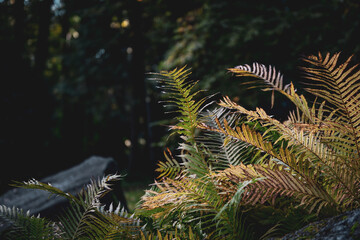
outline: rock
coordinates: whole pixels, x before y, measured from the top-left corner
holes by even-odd
[[[54,186],[66,192],[76,195],[86,184],[90,183],[90,179],[97,179],[109,174],[118,172],[118,168],[116,162],[111,158],[106,158],[95,156],[93,156],[76,166],[40,180],[41,182],[50,183]],[[10,190],[1,196],[0,197],[0,205],[5,205],[9,207],[15,207],[23,209],[25,212],[30,209],[30,213],[35,215],[39,214],[43,217],[51,217],[59,214],[68,205],[68,200],[62,197],[54,196],[50,196],[48,192],[40,190],[24,189],[20,188],[16,188]],[[127,209],[125,198],[120,183],[113,185],[113,191],[108,194],[109,195],[112,193],[122,204]],[[102,200],[106,205],[110,200],[113,201],[113,197],[108,196],[108,197]]]
[[[324,240],[360,240],[360,209],[356,209],[334,217],[320,221],[312,223],[293,233],[289,234],[280,239],[285,240],[301,239]]]

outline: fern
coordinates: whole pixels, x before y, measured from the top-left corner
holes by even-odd
[[[244,124],[237,126],[230,126],[226,119],[220,120],[216,118],[212,120],[217,124],[212,126],[202,123],[199,127],[215,134],[221,133],[226,136],[237,141],[246,143],[262,151],[266,156],[262,165],[254,165],[255,172],[267,178],[249,187],[255,191],[251,193],[252,198],[248,203],[254,204],[283,195],[290,196],[298,200],[300,205],[307,207],[311,211],[320,211],[325,206],[331,206],[340,211],[355,208],[359,205],[359,169],[358,132],[359,128],[358,99],[358,80],[360,75],[359,71],[354,71],[355,67],[347,68],[351,58],[341,65],[337,65],[339,54],[335,54],[332,58],[328,53],[324,60],[320,53],[318,57],[312,56],[304,60],[313,64],[315,68],[304,68],[308,79],[315,81],[314,88],[306,89],[311,93],[326,100],[320,104],[314,103],[311,107],[303,95],[297,95],[293,84],[283,86],[283,79],[281,74],[271,67],[267,68],[259,64],[240,66],[229,70],[240,76],[252,76],[256,78],[256,82],[263,81],[265,90],[278,91],[290,99],[296,105],[296,111],[289,114],[289,120],[284,123],[278,121],[259,108],[254,111],[247,110],[233,102],[227,96],[220,102],[220,106],[236,111],[238,114],[246,116],[249,121],[258,121],[266,130],[261,132]],[[243,165],[237,165],[238,171],[250,177],[258,176]],[[270,188],[271,182],[280,189],[271,191],[263,191]],[[280,134],[278,138],[274,139],[270,137],[274,132]],[[295,186],[304,186],[304,189],[299,189]],[[238,180],[247,179],[239,177]],[[266,167],[266,171],[260,169]],[[306,196],[305,192],[311,195]]]
[[[28,210],[25,214],[23,210],[14,207],[10,208],[0,204],[0,224],[6,224],[9,226],[5,233],[3,237],[6,239],[15,239],[20,240],[22,239],[27,240],[31,239],[35,240],[42,239],[61,239],[55,227],[54,223],[39,216],[30,215]]]
[[[274,104],[274,91],[278,91],[284,94],[289,93],[290,91],[291,84],[283,85],[283,76],[280,72],[276,71],[275,67],[271,66],[266,67],[265,65],[257,63],[253,63],[252,68],[249,64],[236,66],[235,68],[230,68],[229,70],[237,75],[238,77],[243,76],[248,76],[255,77],[260,80],[255,82],[254,81],[250,82],[253,87],[255,83],[260,83],[260,86],[266,86],[261,89],[264,91],[272,91],[271,106],[275,105]],[[244,84],[249,83],[248,81]]]
[[[253,156],[257,154],[256,148],[252,147],[245,143],[231,140],[228,136],[220,132],[216,133],[206,131],[198,136],[196,140],[206,148],[209,152],[209,161],[213,170],[222,170],[227,168],[231,165],[237,165],[243,162],[252,162]],[[240,116],[234,112],[228,110],[224,108],[216,108],[212,110],[208,110],[202,114],[203,123],[201,124],[211,127],[216,127],[216,119],[222,122],[226,119],[230,126],[235,126],[244,119]]]
[[[239,198],[242,193],[241,189],[232,199],[225,203],[219,188],[211,178],[193,178],[183,177],[179,180],[165,179],[160,183],[155,183],[159,190],[143,197],[143,202],[141,206],[142,211],[152,212],[152,217],[160,220],[159,228],[163,231],[168,231],[172,229],[162,228],[160,226],[173,226],[178,229],[186,229],[190,226],[193,226],[193,229],[205,231],[203,237],[211,235],[213,239],[233,239],[237,237],[249,235],[251,234],[245,230],[243,223],[243,219],[238,218],[239,211],[238,207],[239,203]],[[243,183],[244,186],[253,182],[251,180],[247,183]]]
[[[216,106],[206,103],[207,97],[197,100],[200,91],[194,91],[197,82],[188,80],[191,70],[184,68],[152,75],[167,98],[165,102],[176,114],[177,123],[170,129],[183,140],[178,144],[179,154],[173,155],[168,149],[164,152],[165,160],[158,163],[159,177],[141,199],[134,214],[130,215],[120,206],[102,206],[100,199],[111,190],[111,182],[119,179],[120,175],[111,175],[92,182],[76,196],[64,192],[50,185],[33,180],[15,185],[26,188],[41,189],[68,199],[72,205],[60,218],[59,222],[52,223],[44,219],[27,216],[19,210],[0,207],[0,221],[10,223],[29,238],[68,239],[256,239],[276,236],[319,216],[326,216],[360,207],[360,168],[359,164],[360,118],[359,109],[360,71],[356,70],[357,65],[350,67],[351,57],[342,64],[338,64],[339,55],[320,55],[304,59],[313,66],[303,68],[308,79],[312,81],[312,87],[305,89],[316,97],[312,102],[297,92],[293,84],[284,84],[283,75],[273,67],[260,64],[242,65],[228,69],[237,76],[255,77],[254,81],[246,82],[260,87],[265,91],[272,91],[272,105],[274,105],[274,91],[281,93],[294,104],[295,110],[290,112],[287,121],[281,122],[269,115],[263,109],[247,110],[225,96]],[[308,215],[301,215],[306,210]]]
[[[190,69],[183,68],[179,69],[175,69],[171,71],[164,71],[160,73],[153,73],[153,77],[148,79],[156,81],[159,88],[161,88],[164,94],[167,95],[167,99],[165,102],[165,107],[175,108],[174,112],[179,114],[176,118],[178,123],[170,128],[182,136],[187,141],[192,144],[195,143],[195,131],[196,127],[199,122],[198,116],[200,108],[202,107],[206,100],[206,98],[197,101],[194,99],[201,91],[194,92],[194,89],[198,81],[192,81],[188,80],[189,75],[191,74]]]
[[[275,199],[280,196],[295,197],[300,199],[300,204],[310,208],[310,212],[317,207],[318,211],[320,211],[322,207],[330,205],[333,201],[327,192],[323,189],[315,182],[308,179],[300,179],[290,171],[283,167],[276,165],[269,167],[258,165],[237,165],[239,166],[229,168],[219,173],[218,177],[224,181],[230,181],[235,183],[239,182],[248,181],[255,178],[260,178],[262,180],[250,185],[245,191],[243,202],[245,204],[249,204],[254,205],[259,203],[263,204],[266,202],[270,202],[274,204]]]
[[[65,197],[70,200],[70,206],[59,218],[59,222],[53,223],[53,227],[49,233],[56,232],[58,236],[62,239],[128,239],[140,237],[141,232],[140,225],[140,220],[133,216],[131,216],[123,209],[120,210],[120,204],[115,210],[111,204],[108,210],[101,204],[100,199],[111,190],[111,186],[114,181],[120,180],[122,176],[114,174],[115,175],[109,175],[97,180],[93,180],[76,196],[64,192],[59,189],[54,187],[49,184],[42,183],[36,180],[31,180],[23,183],[17,182],[14,184],[19,187],[24,187],[30,189],[39,189],[47,191],[51,194]],[[42,239],[36,238],[34,233],[30,233],[27,239]],[[32,219],[30,226],[34,229],[36,223]],[[24,227],[24,223],[20,223],[19,226]],[[41,217],[39,221],[45,221]]]
[[[184,68],[171,70],[170,72],[164,71],[158,74],[154,73],[152,78],[149,79],[157,82],[158,87],[162,89],[167,98],[164,102],[166,107],[172,108],[174,112],[178,114],[176,118],[177,124],[169,128],[179,135],[185,142],[179,144],[179,149],[181,153],[180,157],[182,161],[181,165],[171,157],[164,155],[167,161],[159,163],[157,171],[160,172],[160,177],[172,177],[176,174],[181,174],[184,170],[189,176],[194,174],[202,177],[209,173],[209,166],[201,149],[201,146],[198,146],[195,140],[196,134],[195,132],[198,124],[200,123],[199,113],[208,98],[203,98],[199,100],[194,99],[196,98],[202,90],[194,91],[197,81],[192,81],[188,79],[191,73],[190,70],[183,67]]]
[[[302,69],[306,72],[306,77],[314,82],[313,85],[318,88],[307,88],[306,90],[315,95],[322,98],[331,104],[337,109],[336,114],[338,118],[343,119],[344,130],[350,130],[349,136],[351,136],[353,143],[356,147],[357,158],[360,157],[359,147],[360,133],[360,97],[359,93],[360,85],[360,70],[355,70],[358,65],[348,67],[351,60],[352,56],[348,58],[345,62],[339,65],[337,64],[340,54],[340,53],[335,54],[331,57],[329,53],[327,53],[324,59],[320,52],[318,56],[311,56],[304,59],[315,67],[305,67]],[[358,161],[352,162],[358,167]]]
[[[180,174],[183,169],[184,169],[179,163],[172,155],[171,151],[168,148],[166,152],[164,150],[164,154],[166,161],[161,161],[158,163],[158,167],[155,171],[159,172],[160,173],[158,177],[159,178],[166,177],[173,178]]]

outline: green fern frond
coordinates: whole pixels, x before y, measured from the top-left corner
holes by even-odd
[[[104,215],[99,212],[100,203],[100,199],[111,190],[111,186],[114,181],[121,180],[122,176],[115,174],[109,175],[97,180],[93,180],[84,188],[80,192],[77,196],[64,192],[48,183],[49,184],[42,183],[36,180],[31,180],[23,183],[17,182],[15,186],[30,189],[38,189],[47,191],[51,194],[55,194],[59,196],[62,196],[70,200],[70,207],[63,215],[59,217],[60,222],[57,225],[60,230],[62,240],[63,239],[103,239],[98,236],[104,236],[104,231],[103,227],[108,225],[109,223],[108,219],[104,217]]]
[[[213,170],[222,170],[232,165],[237,165],[243,162],[250,162],[253,157],[257,152],[255,148],[250,147],[246,144],[242,142],[237,141],[233,141],[223,133],[219,132],[205,131],[195,139],[209,151],[209,161]],[[215,119],[219,119],[220,122],[223,122],[225,118],[232,128],[233,127],[240,123],[244,121],[243,116],[235,112],[229,110],[225,108],[216,108],[202,113],[202,119],[204,124],[211,127],[217,127]]]
[[[8,225],[8,228],[5,232],[3,237],[6,239],[27,240],[34,239],[32,240],[43,239],[51,239],[55,240],[60,238],[54,224],[50,221],[39,217],[41,216],[37,216],[30,215],[29,210],[25,213],[20,209],[14,207],[10,208],[0,204],[0,224]]]
[[[97,180],[91,180],[91,183],[78,194],[77,199],[71,206],[60,218],[60,228],[63,232],[64,239],[98,239],[99,236],[104,236],[104,226],[110,223],[99,211],[100,205],[100,199],[111,190],[111,186],[113,182],[121,179],[122,175],[112,174],[114,175],[109,175]]]
[[[86,221],[91,218],[90,216],[95,213],[96,206],[88,205],[79,205],[73,203],[70,208],[67,209],[59,218],[60,221],[59,226],[62,232],[62,239],[84,239],[89,238],[88,231],[89,229]]]
[[[76,197],[69,193],[67,193],[58,188],[55,187],[50,184],[52,183],[44,183],[37,181],[39,180],[32,179],[27,181],[21,182],[16,181],[10,186],[28,189],[36,189],[46,191],[50,193],[51,195],[55,195],[64,197],[72,201],[76,201]]]
[[[194,175],[195,175],[200,178],[205,176],[209,174],[211,170],[210,166],[206,160],[207,155],[206,154],[205,150],[200,147],[196,145],[192,145],[184,143],[180,143],[178,148],[182,150],[180,155],[178,156],[181,158],[182,164],[185,168],[184,172],[186,172],[189,176]]]
[[[118,239],[113,237],[120,237],[119,239],[125,239],[123,238],[129,239],[136,238],[140,236],[141,228],[141,224],[140,219],[133,214],[130,215],[120,203],[114,209],[112,202],[107,210],[104,205],[98,209],[100,212],[102,217],[95,226],[101,230],[102,230],[104,239]],[[94,220],[99,219],[98,217]]]
[[[166,161],[161,161],[158,163],[158,167],[155,171],[159,172],[161,174],[157,177],[160,178],[166,177],[170,178],[173,178],[179,175],[184,168],[179,163],[172,155],[171,151],[168,148],[166,152],[164,150],[164,154]]]
[[[154,80],[158,83],[158,87],[161,88],[168,99],[165,101],[166,105],[164,106],[175,108],[174,112],[180,113],[177,119],[178,123],[171,128],[176,132],[185,137],[190,143],[194,143],[195,134],[195,130],[198,123],[199,122],[198,117],[199,111],[207,99],[205,98],[196,101],[195,98],[201,91],[193,91],[198,81],[194,81],[188,80],[189,75],[191,74],[190,70],[185,67],[179,69],[175,69],[171,71],[164,71],[160,73],[153,73],[154,77],[149,79]]]

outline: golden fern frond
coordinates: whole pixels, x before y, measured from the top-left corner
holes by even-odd
[[[318,129],[325,125],[333,126],[331,121],[327,124],[324,118],[324,112],[323,108],[324,102],[317,110],[316,103],[313,104],[311,108],[310,108],[306,98],[302,95],[297,94],[294,87],[292,83],[291,83],[287,94],[285,95],[296,105],[296,113],[292,113],[290,114],[288,123],[292,123],[292,127],[307,128],[311,130]],[[245,114],[250,120],[261,120],[267,122],[271,121],[271,123],[275,121],[279,123],[277,120],[267,115],[265,111],[260,108],[256,108],[256,111],[248,110],[234,102],[226,95],[221,101],[220,99],[219,105],[225,108],[235,110],[240,113]]]
[[[332,56],[328,53],[326,54],[325,59],[319,52],[318,56],[310,56],[304,59],[307,62],[313,65],[315,67],[302,67],[306,74],[305,77],[313,81],[316,88],[306,88],[307,91],[317,96],[322,98],[332,104],[337,110],[335,114],[347,120],[343,122],[344,128],[343,126],[344,131],[350,129],[350,135],[352,135],[354,143],[357,149],[358,156],[360,157],[360,97],[359,91],[360,89],[360,70],[355,70],[358,65],[348,67],[351,60],[352,56],[348,58],[345,62],[339,65],[338,60],[341,53],[337,53]]]
[[[326,191],[314,181],[307,179],[306,181],[282,167],[278,165],[274,165],[271,167],[267,167],[263,165],[244,165],[242,164],[237,166],[233,166],[217,174],[217,178],[222,179],[222,184],[225,180],[233,182],[239,182],[246,181],[257,178],[260,178],[261,180],[247,186],[243,195],[242,203],[248,205],[263,204],[268,201],[274,203],[277,198],[282,196],[293,197],[299,201],[299,206],[303,206],[309,209],[310,213],[316,209],[318,213],[324,206],[336,206],[336,202],[332,198]]]
[[[265,119],[274,125],[277,131],[281,133],[280,137],[275,142],[285,139],[287,142],[287,149],[280,148],[279,150],[276,150],[271,142],[264,139],[262,135],[249,127],[250,126],[243,125],[234,129],[230,128],[225,119],[223,128],[218,121],[218,128],[210,128],[204,125],[200,126],[201,127],[211,131],[217,131],[221,132],[226,136],[231,137],[237,140],[245,142],[253,146],[267,154],[271,158],[267,160],[276,159],[287,165],[299,175],[306,179],[308,178],[315,179],[318,172],[324,169],[330,179],[336,179],[345,184],[347,183],[338,178],[342,177],[338,172],[334,172],[332,168],[333,168],[335,164],[342,166],[345,164],[343,159],[336,157],[327,146],[319,141],[318,136],[311,133],[306,135],[303,131],[299,131],[296,129],[290,129],[276,120],[266,115],[264,111],[257,109],[257,112],[252,112],[252,116],[256,116],[261,119]]]
[[[227,199],[227,202],[224,201],[225,192],[218,192],[223,189],[218,185],[219,181],[215,181],[212,174],[204,178],[198,178],[184,177],[180,179],[165,179],[160,183],[156,183],[158,191],[152,191],[143,197],[143,201],[142,208],[151,213],[151,216],[158,221],[165,222],[170,218],[170,221],[175,228],[181,229],[180,223],[190,224],[200,227],[202,233],[207,237],[211,236],[211,239],[238,239],[239,236],[242,239],[249,239],[245,237],[251,234],[244,226],[243,220],[239,214],[240,211],[239,206],[242,195],[246,186],[255,182],[255,180],[244,181],[233,185],[235,193]]]
[[[323,113],[321,108],[323,107],[324,103],[320,104],[320,110],[316,109],[314,104],[311,109],[307,107],[309,119],[313,119],[314,122],[319,122],[319,124],[306,123],[305,118],[293,120],[284,124],[266,114],[264,110],[260,108],[256,108],[256,111],[249,111],[233,102],[226,96],[219,104],[224,107],[237,110],[237,111],[246,115],[250,121],[258,120],[265,126],[268,128],[263,135],[272,130],[279,132],[281,136],[274,142],[276,143],[282,140],[287,140],[287,147],[296,147],[296,154],[299,155],[304,153],[306,158],[308,158],[313,165],[317,165],[319,161],[323,163],[325,168],[331,168],[334,163],[339,164],[346,165],[351,168],[352,167],[349,163],[349,155],[344,156],[340,154],[348,151],[335,151],[335,149],[344,148],[348,149],[352,147],[346,141],[346,137],[339,135],[336,138],[337,123],[332,121],[331,118],[322,116]],[[327,144],[329,143],[328,139],[330,136],[333,140],[332,144]],[[336,140],[337,147],[334,149],[334,140]],[[300,118],[300,114],[298,114],[298,118]]]
[[[201,129],[217,132],[224,134],[228,138],[230,138],[237,141],[241,141],[253,146],[257,148],[267,155],[274,157],[277,154],[273,151],[274,149],[272,143],[268,141],[265,141],[261,134],[252,129],[244,123],[241,127],[237,126],[234,129],[230,127],[226,119],[223,120],[223,127],[218,119],[215,119],[217,126],[216,128],[208,126],[204,123],[197,125]]]
[[[359,176],[357,172],[352,169],[346,166],[347,165],[337,164],[335,161],[332,167],[332,171],[337,175],[338,179],[326,178],[324,185],[326,189],[333,197],[339,206],[339,209],[344,210],[355,209],[360,206],[359,197],[360,199],[360,185]]]
[[[279,162],[288,166],[300,176],[301,176],[305,179],[311,179],[316,178],[316,170],[313,166],[309,159],[299,155],[294,152],[290,151],[291,148],[284,150],[282,148],[278,149],[274,147],[273,143],[271,141],[267,140],[258,132],[245,124],[234,128],[230,128],[225,118],[223,127],[219,121],[217,121],[218,127],[214,128],[207,126],[203,124],[198,127],[211,131],[221,132],[226,136],[235,140],[247,143],[248,145],[253,146],[259,150],[265,155],[261,157],[263,163],[267,164],[274,161],[279,163]]]
[[[211,181],[198,178],[181,177],[183,178],[175,180],[171,179],[165,179],[161,182],[154,182],[159,191],[152,191],[142,197],[141,209],[149,210],[160,209],[162,211],[155,211],[153,215],[155,219],[164,218],[175,211],[185,212],[194,209],[205,212],[210,211],[210,212],[222,206],[222,200],[217,193],[215,188]],[[215,216],[215,213],[211,214]]]
[[[199,239],[206,240],[212,239],[214,238],[210,235],[205,237],[196,235],[190,226],[187,232],[181,232],[176,227],[175,231],[165,231],[163,232],[158,230],[156,233],[145,233],[141,232],[141,240],[175,240],[180,239],[197,240],[201,240]]]
[[[324,122],[323,116],[325,111],[324,111],[323,107],[316,109],[315,107],[315,103],[310,107],[306,99],[303,95],[298,95],[294,86],[293,83],[291,83],[284,85],[283,81],[283,77],[280,72],[276,72],[275,68],[270,66],[267,68],[262,64],[254,63],[252,68],[248,65],[241,65],[234,68],[228,69],[239,77],[246,76],[251,76],[256,78],[260,81],[245,82],[251,84],[261,83],[259,84],[264,87],[262,90],[266,91],[270,90],[277,91],[281,93],[296,105],[296,110],[299,114],[301,111],[301,124],[308,123],[311,129],[322,127],[320,125],[320,124],[328,126],[337,126],[337,120],[329,119],[329,123]],[[271,100],[272,107],[274,103],[274,95],[272,95]],[[223,106],[229,108],[229,104],[228,104]],[[328,115],[333,115],[334,111],[333,113]],[[226,100],[223,102],[227,102]]]
[[[183,168],[179,163],[172,155],[171,151],[167,148],[167,151],[164,151],[164,154],[166,161],[161,161],[158,163],[158,167],[155,171],[160,173],[158,177],[159,178],[167,177],[168,178],[173,178],[179,175]]]
[[[237,140],[245,142],[259,149],[269,156],[267,159],[279,161],[287,166],[297,175],[308,182],[314,182],[325,176],[327,180],[326,184],[329,186],[337,186],[333,189],[343,189],[333,194],[334,198],[339,199],[334,195],[343,196],[351,196],[351,200],[359,197],[356,187],[350,179],[360,175],[358,170],[356,172],[346,156],[342,156],[332,148],[321,141],[320,132],[306,132],[296,128],[290,129],[285,125],[267,115],[263,110],[258,108],[256,111],[240,110],[245,113],[249,114],[252,119],[267,121],[267,125],[272,124],[269,128],[281,133],[279,138],[275,142],[281,141],[282,139],[286,140],[287,148],[282,148],[275,149],[273,143],[268,141],[259,133],[245,124],[240,127],[232,128],[228,125],[225,118],[223,126],[217,120],[217,128],[211,128],[203,124],[199,127],[212,131],[220,132],[227,136]],[[343,205],[343,202],[339,201],[339,205]],[[237,109],[240,109],[240,105]]]

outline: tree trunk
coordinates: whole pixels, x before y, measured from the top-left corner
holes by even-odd
[[[131,143],[132,141],[131,155],[129,165],[129,171],[133,178],[134,177],[151,176],[154,168],[150,152],[150,145],[148,127],[148,118],[146,104],[146,98],[145,75],[144,77],[145,69],[144,57],[145,48],[143,22],[143,7],[141,2],[135,1],[131,1],[130,9],[131,11],[129,15],[130,19],[130,26],[132,29],[133,36],[131,40],[132,54],[130,72],[130,77],[132,93],[132,98],[133,102],[132,106],[131,129]],[[139,140],[142,137],[145,141],[145,146],[139,146]]]
[[[34,69],[36,78],[43,81],[42,84],[45,84],[43,76],[44,71],[46,66],[46,62],[49,54],[49,31],[51,20],[51,7],[53,3],[53,0],[44,0],[39,2],[39,33],[37,41],[37,46],[35,56],[35,64]]]

